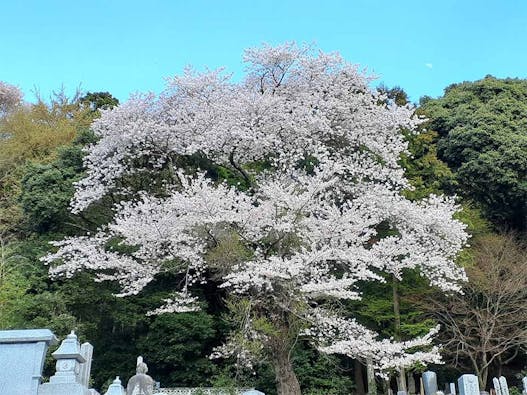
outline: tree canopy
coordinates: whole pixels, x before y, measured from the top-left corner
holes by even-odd
[[[421,109],[429,119],[429,128],[439,133],[438,154],[453,170],[460,187],[460,192],[476,201],[484,208],[487,215],[500,227],[511,227],[524,230],[527,224],[527,81],[518,79],[498,79],[488,75],[482,80],[451,85],[446,89],[443,97],[436,99],[425,98],[421,104]]]
[[[110,193],[120,197],[113,220],[96,234],[69,238],[56,243],[59,251],[46,257],[53,275],[70,277],[79,271],[93,271],[99,280],[119,281],[123,296],[137,294],[160,274],[171,271],[182,278],[171,297],[151,314],[195,311],[200,303],[192,293],[194,285],[213,280],[232,294],[232,313],[238,315],[240,327],[216,353],[248,362],[261,353],[273,362],[279,394],[300,394],[300,387],[289,358],[299,335],[312,340],[321,351],[372,360],[381,371],[438,360],[437,350],[407,353],[429,344],[435,329],[425,336],[402,343],[381,338],[348,315],[337,313],[335,301],[360,299],[359,282],[380,281],[379,271],[400,278],[406,269],[417,269],[432,285],[447,291],[457,291],[465,276],[454,260],[468,237],[461,222],[452,218],[458,208],[451,199],[433,195],[418,201],[407,199],[402,192],[409,187],[399,158],[409,147],[401,130],[413,130],[420,122],[410,106],[395,103],[368,88],[369,79],[337,55],[315,54],[306,48],[287,45],[246,50],[247,77],[237,84],[218,71],[199,73],[189,71],[172,79],[158,99],[151,95],[136,97],[113,110],[103,112],[92,128],[100,140],[89,148],[85,161],[87,174],[77,185],[72,211],[81,212]],[[160,175],[159,169],[167,169],[160,189],[134,192],[121,184],[129,175],[143,172]],[[200,155],[213,166],[238,176],[238,183],[210,177],[210,172],[178,166],[181,157]],[[232,254],[220,263],[209,258],[227,242]]]

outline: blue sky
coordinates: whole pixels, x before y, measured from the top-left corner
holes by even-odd
[[[287,41],[314,43],[325,51],[338,51],[349,61],[359,64],[379,76],[379,80],[390,86],[402,86],[416,102],[422,95],[439,96],[447,85],[456,82],[479,79],[487,75],[527,78],[527,0],[424,0],[418,1],[354,0],[296,1],[178,0],[151,0],[147,1],[121,0],[59,1],[55,0],[17,0],[0,3],[0,80],[20,86],[28,99],[32,98],[31,92],[36,86],[44,96],[63,85],[71,92],[80,84],[84,91],[107,91],[124,101],[132,91],[160,91],[164,83],[163,77],[179,74],[188,63],[199,68],[223,66],[239,75],[242,69],[241,58],[244,48],[257,46],[264,42],[275,44]]]

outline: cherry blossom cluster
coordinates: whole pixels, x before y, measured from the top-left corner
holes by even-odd
[[[211,272],[220,277],[221,287],[238,296],[250,298],[255,309],[282,310],[303,318],[312,328],[305,332],[326,352],[373,358],[380,369],[409,364],[413,361],[437,362],[437,349],[410,354],[406,350],[430,343],[430,336],[404,343],[377,339],[377,335],[349,319],[323,313],[319,306],[336,299],[360,299],[360,281],[383,281],[382,272],[401,277],[405,269],[416,269],[434,285],[448,292],[458,290],[466,275],[453,261],[467,239],[463,224],[452,218],[458,208],[451,198],[435,196],[416,202],[406,199],[401,192],[409,187],[399,157],[408,150],[401,129],[412,130],[422,121],[413,116],[413,107],[396,105],[369,88],[370,78],[336,54],[314,53],[313,49],[287,44],[277,47],[265,47],[246,51],[247,75],[238,83],[222,70],[198,73],[189,68],[183,75],[170,79],[162,95],[139,95],[116,108],[104,111],[92,128],[100,140],[86,150],[86,177],[77,183],[71,210],[79,212],[111,192],[115,196],[128,196],[121,180],[139,172],[170,168],[172,176],[162,193],[151,195],[144,192],[118,202],[114,219],[96,235],[69,238],[55,244],[59,249],[45,258],[54,276],[71,276],[81,269],[97,272],[97,279],[120,281],[124,295],[137,293],[162,271],[175,271],[185,278],[169,300],[154,313],[197,310],[199,302],[191,293],[194,285],[206,281]],[[225,168],[243,180],[245,187],[210,178],[205,171],[177,168],[175,158],[200,155],[219,168]],[[210,264],[210,253],[227,239],[235,239],[240,250],[237,258],[218,266]],[[385,237],[377,231],[382,223],[391,228],[390,236]],[[133,247],[121,252],[115,245]]]
[[[320,351],[327,353],[337,353],[372,362],[380,375],[385,375],[390,371],[410,367],[416,364],[441,363],[438,346],[432,345],[433,337],[439,332],[440,326],[433,327],[426,335],[408,341],[398,342],[391,339],[379,339],[378,334],[366,328],[355,320],[338,316],[322,309],[316,309],[311,318],[315,324],[304,333],[315,339]]]
[[[2,115],[13,109],[17,106],[21,104],[23,95],[19,88],[1,81],[0,82],[0,115]]]

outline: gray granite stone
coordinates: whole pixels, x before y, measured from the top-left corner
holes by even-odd
[[[526,376],[525,377],[524,376],[522,380],[523,388],[523,395],[527,395],[527,376]]]
[[[501,394],[504,395],[510,395],[507,381],[505,377],[503,376],[502,375],[499,379],[499,382],[501,390]]]
[[[37,395],[44,363],[47,350],[49,345],[56,344],[57,340],[53,333],[49,330],[45,329],[39,329],[35,330],[16,330],[0,331],[0,394],[19,395]]]
[[[89,343],[82,343],[80,350],[81,354],[85,360],[85,362],[81,364],[80,368],[79,377],[79,382],[86,387],[89,387],[90,382],[91,366],[93,354],[93,346]]]
[[[449,383],[449,393],[452,395],[456,395],[456,388],[455,383]]]
[[[493,386],[496,393],[496,395],[503,395],[501,390],[501,386],[499,381],[498,378],[494,377],[493,380]]]
[[[49,382],[41,385],[37,395],[90,395],[90,390],[80,382],[79,374],[81,370],[81,364],[87,362],[82,355],[80,345],[74,332],[73,332],[62,341],[59,348],[52,355],[57,360],[56,365],[56,373],[50,378]]]
[[[470,374],[466,374],[461,376],[458,380],[458,385],[459,395],[480,395],[479,383],[476,375]]]
[[[435,395],[438,390],[437,380],[437,376],[435,372],[429,371],[425,371],[422,375],[423,384],[424,388],[425,395]]]

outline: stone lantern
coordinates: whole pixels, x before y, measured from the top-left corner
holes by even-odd
[[[81,364],[85,364],[86,360],[81,353],[81,347],[73,330],[62,342],[60,346],[52,355],[56,360],[56,373],[51,377],[49,382],[41,385],[39,391],[39,395],[89,395],[90,391],[83,382],[80,376],[81,368]]]

